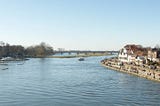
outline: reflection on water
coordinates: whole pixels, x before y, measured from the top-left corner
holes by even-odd
[[[8,66],[8,70],[0,70],[0,106],[98,106],[96,105],[105,106],[107,105],[116,106],[133,105],[138,106],[136,105],[151,106],[156,106],[160,105],[160,84],[156,82],[151,81],[141,78],[122,73],[106,69],[100,65],[100,60],[106,57],[89,57],[84,59],[86,61],[78,61],[78,58],[66,59],[31,59],[27,61],[22,65],[18,65],[18,63],[11,62]]]

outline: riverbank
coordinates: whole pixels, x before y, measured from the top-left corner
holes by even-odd
[[[45,58],[72,58],[85,57],[98,56],[107,56],[112,54],[106,54],[96,53],[94,54],[87,54],[73,55],[62,56],[64,55],[60,56],[62,55],[55,56],[57,55],[48,56]]]
[[[4,57],[0,59],[0,64],[1,62],[12,61],[25,61],[30,59],[26,58],[18,58],[8,57]]]
[[[151,69],[150,69],[147,67],[143,66],[139,66],[131,64],[128,64],[126,63],[122,65],[119,65],[118,59],[114,58],[110,59],[106,59],[101,61],[101,64],[105,67],[109,69],[116,70],[114,71],[119,71],[124,73],[131,74],[136,76],[145,78],[151,80],[160,82],[160,71],[155,70]]]

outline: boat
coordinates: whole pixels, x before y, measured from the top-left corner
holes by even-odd
[[[84,61],[84,58],[80,58],[77,60],[81,61]]]
[[[7,70],[9,68],[4,68],[1,70]]]
[[[4,57],[0,60],[3,61],[13,61],[15,59],[11,57]]]
[[[20,64],[16,64],[19,65],[23,65],[25,63],[18,63]]]

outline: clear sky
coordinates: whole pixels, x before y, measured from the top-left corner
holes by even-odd
[[[126,44],[134,44],[132,43],[140,44],[144,46],[155,46],[156,44],[160,44],[160,0],[0,0],[0,41],[7,42],[11,44],[20,44],[26,46],[37,44],[43,41],[51,45],[55,48],[75,49],[88,50],[117,50]]]

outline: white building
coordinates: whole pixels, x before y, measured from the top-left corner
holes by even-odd
[[[126,48],[122,48],[119,53],[118,56],[119,61],[124,62],[133,62],[135,60],[136,56],[134,55],[132,50],[127,50]]]
[[[135,63],[139,65],[145,63],[146,58],[142,55],[143,53],[143,51],[140,51],[143,49],[136,45],[126,45],[125,47],[121,49],[118,55],[118,58],[120,62],[129,63]]]
[[[135,63],[138,65],[141,65],[145,63],[146,61],[145,57],[142,56],[138,56],[136,59]]]
[[[152,50],[148,50],[148,58],[150,61],[154,61],[159,62],[160,58],[160,50],[156,49],[150,49]]]

